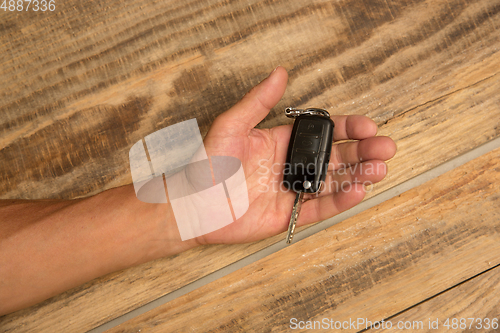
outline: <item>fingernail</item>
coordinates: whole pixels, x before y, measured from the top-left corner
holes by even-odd
[[[276,72],[277,68],[281,66],[277,66],[270,74],[269,77],[275,72]]]

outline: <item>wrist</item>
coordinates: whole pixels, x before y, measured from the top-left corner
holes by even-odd
[[[132,220],[137,224],[137,233],[143,233],[142,240],[143,244],[139,245],[142,249],[142,257],[136,258],[137,264],[172,255],[185,251],[200,245],[194,238],[182,242],[170,202],[166,203],[146,203],[141,201],[136,197],[133,185],[129,185],[127,192],[131,195],[128,195],[129,207],[133,207],[134,212]]]
[[[170,202],[165,204],[154,204],[156,207],[150,210],[156,215],[151,218],[156,219],[156,226],[157,233],[153,233],[151,236],[153,248],[151,259],[155,259],[174,255],[191,249],[200,245],[195,238],[182,241],[180,234]]]

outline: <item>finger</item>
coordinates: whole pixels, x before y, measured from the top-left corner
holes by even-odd
[[[379,137],[372,137],[360,141],[343,143],[335,145],[332,148],[330,164],[328,169],[338,170],[357,163],[368,160],[380,160],[384,161],[392,158],[395,154],[397,149],[396,145],[392,139],[388,137],[381,136]]]
[[[253,88],[235,105],[227,111],[221,114],[213,123],[211,130],[233,136],[240,135],[246,135],[261,121],[266,117],[269,112],[279,101],[282,97],[285,91],[288,77],[286,70],[279,65],[267,78]]]
[[[365,116],[353,115],[337,115],[335,116],[331,116],[331,118],[334,122],[335,126],[334,131],[334,141],[347,140],[360,140],[368,138],[376,135],[377,131],[377,126],[375,122],[369,118]],[[284,125],[276,127],[275,126],[275,130],[279,128],[291,132],[292,125]]]
[[[355,115],[343,116],[333,116],[331,117],[334,122],[335,126],[334,131],[334,141],[345,140],[360,140],[375,136],[377,132],[377,126],[375,122],[369,118],[365,116]]]
[[[351,184],[362,184],[366,186],[377,183],[384,179],[387,173],[387,166],[385,162],[380,160],[371,160],[349,166],[345,168],[328,172],[323,186],[323,190],[318,194],[313,194],[309,197],[312,199],[317,197],[329,195],[336,192],[340,192],[342,189]]]
[[[346,187],[340,191],[329,195],[320,197],[306,201],[302,205],[301,211],[297,222],[297,226],[300,226],[320,221],[325,220],[357,205],[362,201],[366,193],[362,184],[352,184],[352,186]]]
[[[377,127],[374,121],[367,117],[363,116],[344,116],[333,116],[332,119],[335,123],[334,134],[334,141],[345,140],[363,140],[373,137],[377,132]],[[352,148],[347,148],[351,154],[354,148],[350,146],[350,142],[332,146],[332,164],[336,169],[338,164],[344,161],[340,153],[345,150],[344,146],[351,147]],[[292,125],[282,125],[272,129],[273,136],[277,141],[282,140],[286,140],[288,143],[292,129]],[[392,147],[389,143],[384,143],[382,149],[388,148],[388,152],[382,156],[390,155],[391,151],[395,154],[395,143]],[[356,163],[360,160],[350,158],[351,163]],[[377,157],[375,153],[373,159],[384,159]],[[364,148],[362,148],[360,153],[364,153]],[[369,159],[367,156],[362,159],[365,160]],[[353,153],[349,156],[352,157]],[[371,142],[368,146],[372,144]],[[364,143],[361,147],[365,145]]]

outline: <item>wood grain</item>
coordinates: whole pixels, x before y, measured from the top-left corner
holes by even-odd
[[[364,318],[374,322],[392,315],[500,263],[500,193],[500,149],[497,149],[458,168],[308,238],[150,311],[108,331],[113,332],[231,332],[253,331],[264,332],[288,331],[291,317],[306,321],[321,321],[326,318],[342,321]],[[344,330],[348,332],[361,330],[357,328]]]
[[[181,4],[170,2],[92,2],[88,7],[70,0],[62,5],[60,11],[40,17],[33,14],[9,16],[0,11],[3,33],[0,37],[0,71],[4,80],[0,82],[0,178],[0,198],[71,198],[89,195],[131,182],[128,166],[128,150],[133,143],[153,131],[185,119],[196,117],[204,133],[215,116],[233,104],[276,65],[284,65],[290,72],[290,84],[284,99],[260,126],[266,127],[283,123],[282,110],[287,105],[327,107],[336,114],[368,114],[381,126],[380,134],[389,135],[397,141],[399,153],[389,164],[389,177],[371,195],[387,189],[467,151],[499,135],[499,29],[500,25],[499,5],[494,1],[456,2],[382,1],[261,1],[190,2]],[[281,235],[255,244],[199,248],[174,258],[167,258],[98,279],[34,307],[0,318],[0,327],[28,331],[84,331],[159,297],[281,239]]]
[[[488,332],[498,332],[498,327],[495,329],[491,321],[493,318],[500,319],[500,305],[498,301],[498,297],[500,288],[500,267],[496,267],[435,297],[420,304],[400,314],[390,318],[391,322],[395,325],[399,322],[412,322],[422,322],[424,329],[418,330],[421,332],[436,332],[436,329],[432,329],[434,326],[443,330],[449,330],[444,325],[449,318],[449,325],[452,325],[454,317],[458,320],[457,325],[461,325],[460,320],[465,319],[464,326],[455,326],[459,332],[475,332],[479,331]],[[373,329],[366,332],[387,332],[392,330],[386,329],[375,330]],[[433,322],[437,320],[437,324],[429,329],[429,320]],[[487,325],[486,317],[490,320],[490,324]],[[449,328],[453,330],[453,325]],[[474,318],[472,321],[468,318]]]

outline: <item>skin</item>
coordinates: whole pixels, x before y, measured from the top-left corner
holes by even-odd
[[[288,125],[265,129],[254,128],[281,99],[285,91],[288,76],[284,68],[278,67],[263,81],[244,96],[242,100],[215,120],[204,141],[208,156],[234,156],[242,161],[246,178],[250,207],[241,218],[225,227],[195,239],[181,241],[170,204],[155,204],[143,203],[137,199],[132,185],[112,189],[89,198],[74,200],[5,200],[0,202],[0,316],[32,305],[105,274],[162,257],[173,255],[203,244],[252,242],[278,234],[287,230],[295,194],[276,186],[282,179],[282,168],[273,167],[285,164],[287,148],[292,126]],[[335,126],[334,141],[357,140],[333,145],[326,183],[345,184],[344,188],[328,187],[318,195],[306,196],[297,224],[299,226],[327,219],[360,203],[365,195],[364,182],[376,183],[385,177],[387,168],[384,161],[393,157],[396,151],[396,144],[389,137],[376,137],[377,125],[365,116],[332,116]],[[370,166],[372,172],[362,172]]]

